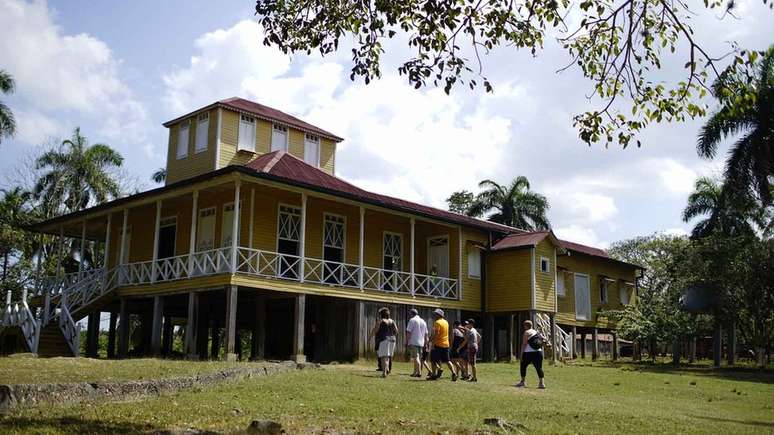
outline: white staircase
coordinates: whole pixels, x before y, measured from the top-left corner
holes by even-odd
[[[572,336],[557,325],[555,325],[555,340],[558,345],[556,350],[552,348],[552,352],[557,352],[557,358],[571,357],[572,347]],[[551,337],[551,320],[549,315],[544,313],[536,313],[535,318],[535,329],[545,337]],[[552,341],[549,339],[548,347],[552,347]]]
[[[27,291],[25,290],[20,301],[12,303],[10,291],[6,299],[6,307],[1,324],[3,328],[19,327],[30,352],[40,353],[40,336],[42,329],[47,331],[46,345],[50,345],[51,335],[61,333],[67,347],[73,356],[78,356],[80,345],[80,328],[75,319],[80,318],[79,314],[84,310],[116,288],[117,278],[116,269],[106,270],[102,268],[42,280],[34,295],[43,298],[43,305],[32,312],[28,304]],[[52,333],[50,325],[57,325],[58,333]]]

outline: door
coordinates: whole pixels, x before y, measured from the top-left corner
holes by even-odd
[[[431,276],[449,277],[449,255],[448,236],[441,236],[428,239],[428,243],[427,270]]]
[[[579,274],[575,274],[574,280],[575,298],[576,319],[581,320],[591,320],[590,286],[588,275]]]
[[[197,225],[197,237],[196,252],[211,251],[214,247],[216,209],[216,207],[200,209]],[[215,270],[214,257],[211,253],[206,255],[200,255],[196,257],[196,262],[197,266],[194,273],[213,273]]]
[[[279,208],[277,240],[277,249],[278,255],[276,264],[277,270],[276,272],[279,277],[290,279],[299,279],[300,258],[298,257],[300,250],[301,212],[300,208],[280,204]]]
[[[176,217],[162,219],[159,231],[159,239],[158,258],[161,259],[175,256],[176,230]]]
[[[384,280],[382,286],[384,290],[393,291],[398,290],[398,274],[390,271],[402,271],[402,234],[390,233],[385,232],[383,240],[383,258]]]
[[[345,233],[345,219],[341,216],[329,214],[325,214],[324,218],[323,239],[323,281],[330,284],[343,284],[345,280],[345,273],[343,265],[344,259]]]

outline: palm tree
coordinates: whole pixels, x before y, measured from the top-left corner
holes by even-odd
[[[65,212],[73,212],[81,210],[93,203],[102,203],[120,195],[120,187],[109,170],[122,166],[123,157],[108,145],[100,143],[89,146],[87,138],[81,135],[80,128],[76,128],[71,138],[64,141],[58,149],[48,150],[36,160],[36,169],[44,169],[48,171],[36,182],[34,194],[48,204],[63,204]]]
[[[16,124],[13,114],[9,107],[0,101],[0,143],[3,137],[11,137],[15,134]],[[4,70],[0,70],[0,92],[4,94],[9,94],[14,92],[15,87],[15,83],[11,75]]]
[[[19,186],[9,190],[1,189],[3,196],[0,202],[0,256],[2,256],[2,279],[0,282],[5,285],[8,275],[11,257],[25,251],[26,247],[27,236],[21,228],[24,225],[30,223],[28,205],[31,195],[30,193]]]
[[[495,211],[488,219],[495,222],[526,230],[547,230],[550,226],[546,213],[550,207],[546,197],[530,190],[529,180],[523,176],[518,176],[509,186],[501,185],[491,180],[485,180],[479,183],[479,187],[486,189],[477,195],[476,200],[467,213],[472,216],[478,216],[491,211]]]
[[[156,183],[160,184],[165,182],[167,174],[167,172],[166,168],[162,167],[163,168],[160,168],[152,174],[151,179]]]
[[[686,207],[683,211],[682,218],[685,223],[699,217],[703,217],[694,227],[691,234],[691,238],[696,239],[703,238],[717,232],[730,237],[755,234],[753,223],[763,227],[763,209],[750,197],[731,190],[729,186],[707,177],[701,177],[696,181],[694,192],[690,194]]]
[[[736,190],[747,190],[756,194],[766,206],[772,202],[769,177],[774,176],[774,46],[770,46],[755,70],[750,75],[746,72],[735,73],[727,71],[714,83],[713,90],[722,105],[709,119],[700,132],[697,143],[697,150],[700,157],[709,158],[714,157],[720,142],[729,136],[742,135],[731,147],[726,163],[726,182]]]

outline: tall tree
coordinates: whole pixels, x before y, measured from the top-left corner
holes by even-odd
[[[774,45],[764,53],[760,62],[742,70],[730,70],[723,73],[713,86],[715,93],[720,103],[720,108],[707,120],[698,137],[697,148],[699,155],[705,158],[712,158],[716,155],[719,144],[726,138],[740,136],[730,149],[726,164],[726,175],[727,183],[733,190],[754,192],[767,205],[772,203],[771,179],[774,175]]]
[[[47,151],[37,159],[36,167],[45,171],[35,186],[35,196],[50,204],[62,204],[64,208],[63,212],[73,212],[81,210],[95,203],[99,204],[120,195],[120,188],[110,171],[121,166],[124,158],[108,145],[100,143],[89,145],[87,138],[81,135],[80,128],[76,128],[71,138],[63,141],[58,149]]]
[[[449,211],[450,211],[469,216],[477,217],[481,214],[475,215],[470,213],[473,211],[477,211],[472,209],[476,199],[475,195],[472,192],[465,190],[454,192],[446,199]]]
[[[479,216],[493,211],[488,220],[526,230],[541,230],[550,228],[547,212],[550,208],[547,198],[540,194],[530,190],[530,184],[527,178],[523,176],[518,176],[508,185],[501,185],[491,180],[485,180],[479,183],[479,187],[484,189],[477,197],[469,212],[473,216]]]
[[[696,181],[694,192],[689,195],[687,205],[683,211],[682,217],[685,222],[701,217],[693,229],[691,237],[695,239],[706,237],[713,233],[718,232],[730,237],[742,235],[751,235],[755,233],[753,222],[764,227],[762,210],[752,198],[732,190],[726,185],[707,177],[701,177]]]
[[[20,227],[30,223],[30,209],[29,204],[32,194],[19,187],[8,190],[2,190],[3,197],[0,201],[0,266],[2,270],[0,277],[0,286],[4,298],[6,290],[11,290],[15,293],[20,289],[22,284],[19,279],[19,268],[23,255],[29,253],[30,238]]]
[[[16,130],[16,124],[14,116],[10,108],[1,101],[0,102],[0,142],[2,142],[3,137],[10,137],[14,135]],[[15,89],[15,82],[11,75],[4,70],[0,70],[0,93],[7,94],[13,93]]]
[[[697,14],[693,3],[668,0],[586,0],[579,2],[564,0],[543,2],[499,0],[473,2],[466,0],[426,1],[340,1],[318,0],[301,1],[257,0],[255,10],[265,31],[264,44],[277,46],[286,53],[319,51],[323,56],[338,51],[340,40],[352,57],[351,80],[362,76],[366,84],[381,76],[382,56],[389,49],[389,57],[400,61],[398,71],[413,87],[442,86],[447,93],[456,85],[475,87],[481,84],[490,92],[493,86],[484,74],[484,55],[495,49],[524,50],[535,56],[542,49],[545,38],[556,38],[571,60],[559,70],[576,67],[589,81],[594,107],[573,118],[580,137],[585,142],[619,143],[625,147],[636,140],[635,135],[651,122],[676,121],[705,115],[707,106],[703,101],[711,82],[727,62],[736,67],[750,62],[750,52],[738,49],[732,42],[728,50],[737,56],[725,56],[708,53],[701,45],[691,26],[691,19]],[[685,66],[683,79],[666,81],[659,70],[673,52],[676,64]],[[737,2],[733,0],[704,0],[705,9],[725,8],[730,12]],[[400,53],[400,45],[390,40],[404,41],[408,52]],[[623,104],[615,102],[623,98],[631,100]]]

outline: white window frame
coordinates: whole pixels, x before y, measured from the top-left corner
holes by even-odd
[[[190,142],[190,119],[187,119],[179,123],[178,128],[177,134],[176,149],[176,159],[179,160],[187,158],[188,154],[188,149]],[[181,148],[181,135],[184,129],[186,131],[185,136],[185,144]]]
[[[322,233],[322,246],[323,260],[324,258],[324,252],[326,247],[339,248],[332,245],[327,245],[326,242],[325,232],[326,230],[326,221],[330,218],[338,219],[342,220],[342,247],[341,245],[342,253],[342,263],[346,263],[347,233],[347,218],[343,215],[325,212],[323,215],[323,219],[322,224],[323,224]]]
[[[277,214],[277,219],[275,235],[275,252],[279,253],[279,243],[280,239],[290,241],[294,241],[299,243],[299,249],[300,247],[301,238],[300,232],[302,229],[299,224],[299,230],[298,239],[293,239],[282,237],[280,237],[280,229],[281,215],[284,213],[282,209],[283,207],[291,209],[297,210],[297,215],[300,220],[301,216],[302,210],[300,206],[284,203],[278,203]]]
[[[215,249],[215,243],[217,223],[217,206],[211,206],[209,207],[205,207],[199,208],[197,219],[196,237],[195,250],[197,252],[204,252]],[[202,228],[201,223],[204,220],[202,219],[211,215],[214,216],[213,225],[213,231],[212,246],[207,249],[199,249],[202,241],[201,239],[200,228]]]
[[[426,244],[426,265],[427,275],[431,275],[432,264],[430,264],[430,258],[429,254],[432,240],[444,239],[446,242],[447,250],[448,270],[447,276],[438,275],[439,277],[450,278],[452,273],[451,254],[451,250],[450,239],[448,234],[439,234],[441,235],[431,236],[427,237]]]
[[[562,270],[557,270],[556,279],[557,279],[556,288],[556,293],[558,297],[565,297],[567,293],[566,289],[565,276],[565,272]]]
[[[287,125],[276,123],[272,123],[272,133],[271,138],[270,149],[272,152],[278,150],[288,152],[289,148],[289,129]],[[275,130],[284,132],[285,143],[283,144],[283,148],[279,149],[274,149],[274,132]]]
[[[593,308],[591,302],[591,278],[588,274],[580,273],[573,273],[573,287],[575,295],[575,316],[576,320],[590,321],[593,316],[592,310]],[[577,277],[581,277],[586,280],[589,293],[589,318],[578,316],[578,293],[575,284]]]
[[[549,258],[541,256],[540,259],[540,270],[542,273],[549,274],[551,270],[551,263]],[[543,265],[545,261],[546,268],[544,271],[543,266]]]
[[[468,274],[468,278],[472,279],[481,280],[481,272],[482,254],[481,250],[477,247],[473,246],[467,250],[467,260]],[[470,260],[473,256],[478,258],[478,274],[473,274],[471,265]]]
[[[610,296],[609,293],[609,287],[608,287],[610,280],[602,275],[600,278],[599,298],[600,304],[605,304],[609,303]]]
[[[617,283],[619,284],[619,303],[624,306],[629,305],[631,301],[631,298],[629,290],[629,286],[626,282],[621,282]],[[621,296],[625,294],[626,299],[625,303],[623,299]]]
[[[387,235],[396,236],[398,237],[399,241],[400,256],[398,257],[400,262],[400,268],[397,270],[389,270],[395,272],[403,272],[405,265],[403,260],[404,258],[404,245],[403,234],[397,232],[383,231],[382,243],[381,270],[387,270],[384,266],[384,258],[386,255],[385,249],[386,247],[385,240],[386,242]]]
[[[320,164],[321,156],[320,158],[321,150],[321,140],[319,136],[309,134],[305,132],[304,139],[304,161],[307,163],[319,168]],[[307,143],[311,143],[315,145],[317,149],[317,158],[315,162],[311,162],[307,161]]]
[[[195,145],[195,154],[201,153],[207,151],[208,147],[209,133],[209,112],[203,112],[197,116],[196,128]],[[201,127],[206,124],[207,128],[203,129]],[[204,130],[202,135],[202,130]]]
[[[237,133],[237,150],[240,151],[256,152],[256,146],[257,118],[244,114],[240,114],[240,115]],[[250,143],[242,144],[243,135],[241,133],[243,123],[252,125],[252,135],[249,135],[250,139]],[[247,146],[251,145],[251,147]]]

